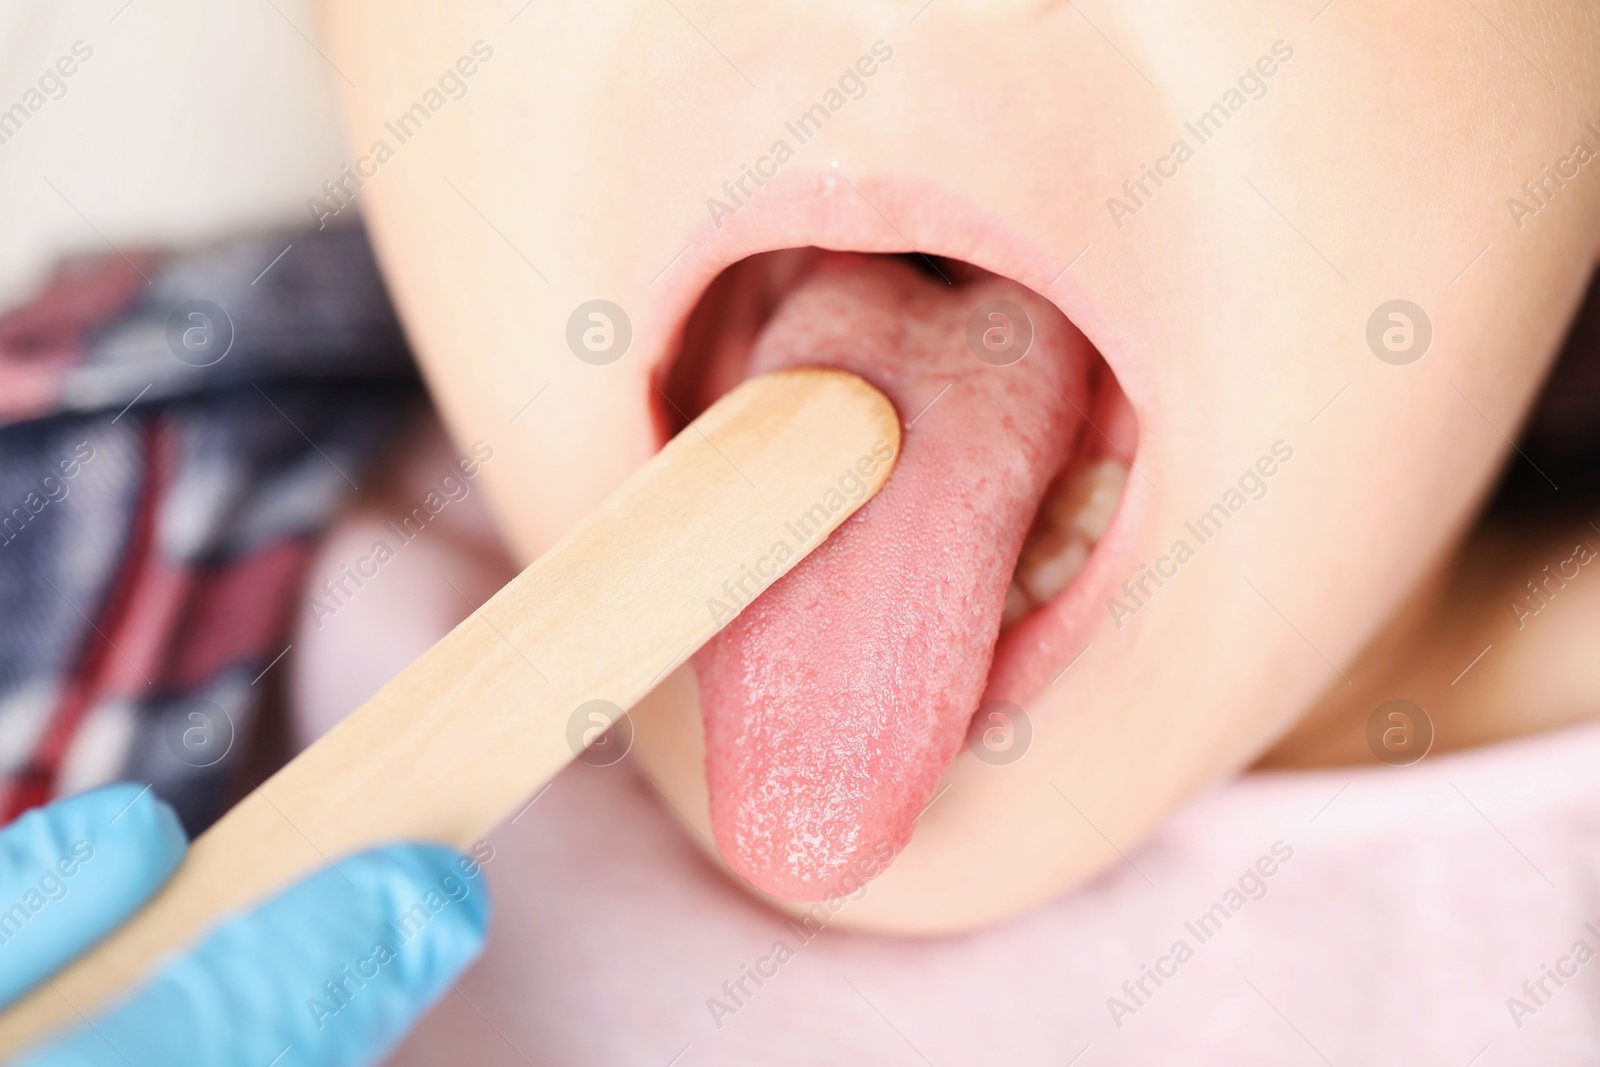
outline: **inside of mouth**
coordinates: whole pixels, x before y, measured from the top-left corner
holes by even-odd
[[[964,739],[1000,665],[1046,646],[1027,635],[1069,591],[1112,519],[1133,447],[1115,442],[1129,427],[1114,378],[1088,339],[1048,300],[1016,283],[966,263],[925,255],[879,256],[805,248],[752,256],[717,277],[684,325],[680,352],[660,381],[665,433],[752,373],[821,365],[857,373],[882,390],[900,413],[900,447],[881,441],[860,464],[895,463],[888,484],[820,545],[812,545],[805,516],[787,525],[774,556],[804,545],[810,554],[768,586],[761,559],[726,584],[718,631],[694,659],[706,738],[706,774],[714,839],[730,867],[762,890],[793,901],[841,896],[884,869],[907,840]],[[848,471],[817,509],[840,507],[862,484]]]
[[[1110,525],[1124,490],[1136,438],[1134,417],[1113,373],[1096,351],[1090,373],[1090,402],[1074,447],[1051,481],[1031,524],[1007,592],[1002,625],[1007,630],[1055,600],[1079,574]],[[684,325],[676,354],[664,365],[657,416],[664,442],[748,374],[754,342],[785,297],[806,278],[823,252],[815,248],[792,248],[757,254],[727,267],[707,289]],[[960,260],[920,252],[881,257],[902,261],[921,275],[940,284],[967,285],[991,275],[986,270]]]

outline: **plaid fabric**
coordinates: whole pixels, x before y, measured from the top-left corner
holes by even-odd
[[[34,300],[0,317],[0,824],[52,798],[118,779],[142,780],[175,806],[192,834],[213,820],[268,683],[262,677],[285,649],[285,632],[311,545],[405,406],[419,395],[413,366],[362,231],[331,230],[241,240],[182,254],[105,255],[64,264]]]

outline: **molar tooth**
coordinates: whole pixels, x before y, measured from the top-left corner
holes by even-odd
[[[1107,457],[1085,465],[1074,472],[1061,500],[1059,515],[1067,517],[1072,527],[1092,544],[1097,543],[1108,528],[1125,485],[1128,470],[1118,457]]]
[[[1015,579],[1008,588],[1002,619],[1002,628],[1008,627],[1024,618],[1033,611],[1034,604]]]
[[[1040,604],[1048,602],[1064,589],[1082,568],[1087,559],[1091,545],[1076,531],[1063,531],[1056,529],[1033,544],[1030,550],[1025,550],[1014,577],[1032,601]]]
[[[1004,625],[1010,625],[1034,607],[1049,602],[1067,586],[1086,563],[1088,555],[1109,526],[1126,481],[1127,468],[1113,456],[1075,466],[1062,477],[1047,496],[1022,549],[1008,596]]]

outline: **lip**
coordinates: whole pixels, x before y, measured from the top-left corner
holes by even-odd
[[[845,169],[790,169],[769,180],[718,226],[707,215],[686,234],[687,247],[651,285],[660,289],[648,307],[646,336],[661,339],[643,362],[658,398],[666,371],[678,355],[687,319],[718,274],[743,259],[763,252],[810,246],[839,251],[887,254],[917,252],[960,260],[1023,284],[1057,306],[1095,347],[1118,380],[1145,438],[1150,380],[1116,326],[1103,316],[1072,271],[1079,249],[1065,255],[1050,255],[1009,223],[967,199],[922,178],[879,174],[854,176]],[[1111,523],[1079,574],[1053,601],[999,635],[985,695],[1025,704],[1051,684],[1088,649],[1095,605],[1104,601],[1133,556],[1139,519],[1150,507],[1150,485],[1137,470],[1131,472]],[[659,399],[654,405],[658,448],[671,433],[670,422]]]

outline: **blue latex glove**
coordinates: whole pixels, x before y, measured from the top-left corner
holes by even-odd
[[[361,853],[313,875],[249,913],[224,922],[139,989],[85,1026],[25,1055],[21,1067],[84,1065],[127,1067],[292,1067],[356,1067],[380,1060],[483,948],[489,893],[478,863],[443,847],[396,845]],[[168,878],[186,852],[187,840],[172,809],[137,785],[117,785],[80,795],[28,813],[0,832],[0,1006],[24,992],[118,926]]]

